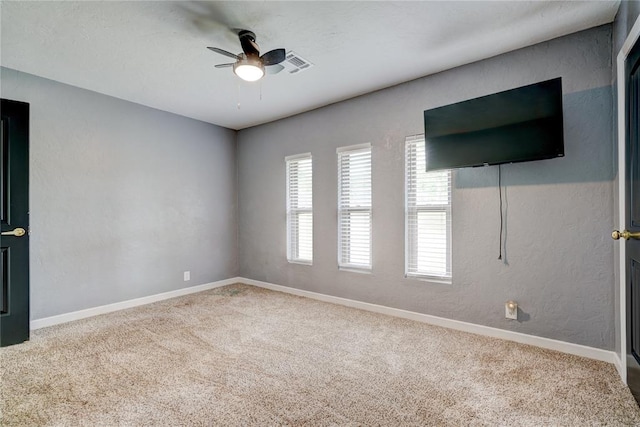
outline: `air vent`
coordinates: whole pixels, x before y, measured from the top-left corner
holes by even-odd
[[[303,71],[313,66],[313,64],[306,60],[300,57],[299,55],[292,51],[287,53],[285,60],[281,63],[285,68],[286,71],[291,74],[295,74]]]

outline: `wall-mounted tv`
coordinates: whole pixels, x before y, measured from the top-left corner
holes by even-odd
[[[492,165],[547,159],[564,156],[564,149],[561,77],[506,91],[424,111],[424,117],[427,171],[435,170]]]

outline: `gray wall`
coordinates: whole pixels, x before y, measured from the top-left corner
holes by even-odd
[[[434,75],[286,119],[238,132],[240,275],[297,288],[607,349],[614,349],[614,316],[613,245],[609,237],[613,221],[613,148],[611,75],[612,27],[607,25]],[[404,278],[404,136],[422,133],[422,110],[560,76],[563,80],[565,119],[565,158],[503,166],[503,182],[506,188],[506,256],[504,262],[497,260],[499,224],[497,167],[461,170],[454,173],[453,206],[453,284],[447,285]],[[373,267],[371,275],[337,270],[336,198],[336,147],[371,141],[373,148]],[[290,264],[286,262],[285,229],[285,179],[284,156],[311,151],[314,165],[314,266]],[[520,302],[520,321],[504,320],[504,302],[510,299]]]
[[[633,25],[640,14],[640,1],[634,0],[629,1],[622,1],[613,24],[612,80],[615,86],[617,78],[617,56]],[[620,307],[619,300],[620,296],[619,287],[619,272],[617,267],[619,264],[619,245],[614,245],[614,256],[615,292],[614,296],[615,306],[615,323],[616,327],[615,342],[615,350],[621,358],[621,337],[619,328],[620,322]],[[616,229],[623,226],[618,223],[619,209],[619,200],[617,191],[614,191],[614,224]],[[617,189],[619,184],[619,178],[617,174],[617,149],[615,152],[615,160],[616,176],[614,182],[614,188]],[[614,133],[614,140],[617,140],[617,119],[614,119],[613,127]],[[614,95],[614,110],[617,115],[617,91]]]
[[[615,59],[630,31],[636,20],[640,14],[640,0],[623,0],[621,3],[613,25],[614,30],[613,34],[614,42],[614,59]]]
[[[1,97],[30,102],[30,136],[31,318],[35,319],[154,294],[237,276],[236,173],[235,132],[226,129],[8,69],[1,68]],[[191,282],[183,282],[183,270],[191,270]]]

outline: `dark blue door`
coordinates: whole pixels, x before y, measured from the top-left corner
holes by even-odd
[[[29,339],[29,246],[28,167],[29,119],[29,105],[26,103],[2,99],[0,106],[0,166],[0,223],[1,227],[0,246],[0,278],[1,282],[0,297],[0,347],[19,343]]]

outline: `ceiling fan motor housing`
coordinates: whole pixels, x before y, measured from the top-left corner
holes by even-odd
[[[251,57],[259,58],[259,47],[255,40],[255,33],[247,30],[241,30],[238,34],[239,39],[244,52],[248,58],[253,58]]]
[[[256,37],[254,32],[247,30],[240,30],[238,33],[238,37],[240,38],[244,37],[248,37],[250,40],[255,42],[255,37]]]

